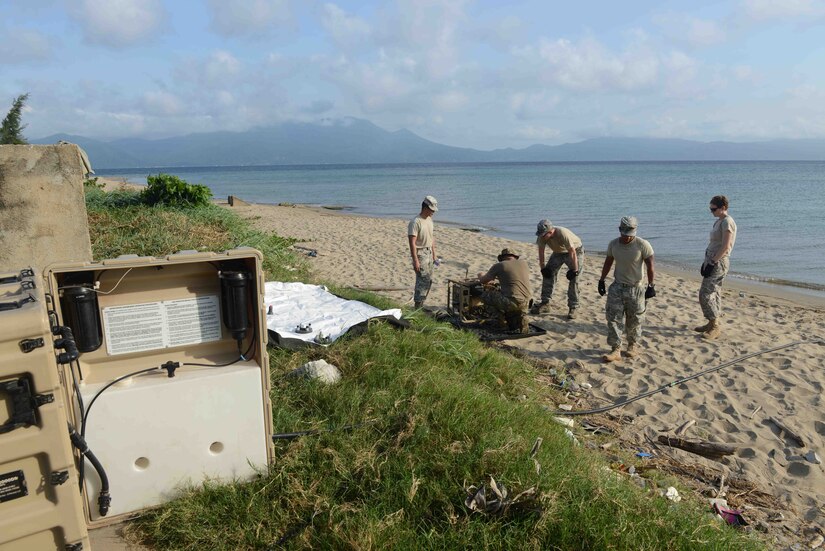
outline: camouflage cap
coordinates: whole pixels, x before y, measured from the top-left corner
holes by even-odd
[[[541,236],[550,231],[554,229],[554,227],[551,221],[547,219],[542,219],[544,220],[539,221],[537,225],[536,236]]]
[[[438,203],[435,197],[429,195],[424,198],[423,202],[428,208],[434,212],[438,212]]]
[[[626,216],[621,219],[620,223],[619,228],[621,235],[626,236],[635,236],[638,225],[637,217],[631,216]]]

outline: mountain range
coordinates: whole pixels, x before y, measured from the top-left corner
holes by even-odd
[[[451,163],[484,162],[710,161],[825,161],[825,139],[774,140],[761,142],[703,142],[680,139],[628,138],[605,137],[552,146],[538,144],[521,149],[506,148],[488,151],[444,145],[427,140],[405,129],[389,132],[363,119],[345,118],[318,124],[291,122],[239,132],[226,131],[190,134],[162,139],[125,138],[107,141],[67,134],[57,134],[30,141],[34,144],[50,144],[62,140],[78,144],[86,151],[95,169],[207,166],[338,164]]]

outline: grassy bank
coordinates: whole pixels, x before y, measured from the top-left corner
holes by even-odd
[[[131,533],[144,543],[162,549],[466,549],[760,549],[760,543],[725,526],[705,512],[705,505],[685,500],[677,505],[653,493],[646,493],[609,469],[601,456],[573,444],[544,408],[555,399],[548,387],[537,382],[536,369],[508,355],[481,345],[473,336],[414,313],[411,329],[402,331],[377,322],[362,336],[343,339],[327,349],[298,352],[271,350],[275,431],[281,433],[315,429],[340,429],[278,443],[276,463],[254,481],[225,485],[211,484],[182,490],[180,499],[143,515],[131,525]],[[269,279],[303,279],[311,277],[304,263],[289,248],[290,240],[261,235],[228,210],[212,206],[186,210],[148,208],[129,199],[90,189],[89,212],[96,258],[128,253],[162,255],[181,249],[219,249],[242,245],[255,246],[264,251]],[[483,483],[490,474],[514,494],[535,487],[535,499],[500,516],[473,515],[464,505],[466,485]],[[343,381],[332,388],[283,376],[306,361],[323,358],[341,368]],[[391,306],[387,300],[366,293],[345,292],[383,308]],[[542,446],[531,456],[536,438],[543,438]]]

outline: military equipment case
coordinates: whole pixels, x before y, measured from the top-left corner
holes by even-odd
[[[89,549],[87,529],[107,525],[174,498],[180,485],[214,479],[249,478],[273,459],[272,424],[261,252],[243,247],[222,253],[181,252],[163,258],[127,256],[101,262],[52,265],[41,276],[32,270],[0,275],[0,551],[39,549],[75,550]],[[98,336],[74,327],[74,340],[85,345],[75,363],[58,363],[59,354],[68,350],[51,328],[82,323],[63,295],[79,285],[94,289],[95,308],[86,311],[86,322],[97,317]],[[108,474],[112,499],[109,515],[99,515],[97,500],[102,481],[86,459],[83,489],[79,491],[80,455],[70,442],[67,422],[79,431],[83,420],[78,393],[88,413],[85,440]],[[244,307],[248,329],[242,339],[227,327],[226,306],[221,274],[248,274]],[[160,366],[168,362],[181,363],[171,378]],[[151,367],[157,369],[133,376],[128,375]]]

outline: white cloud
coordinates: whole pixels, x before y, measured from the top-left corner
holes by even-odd
[[[158,90],[156,91],[148,91],[143,94],[142,103],[143,110],[148,114],[162,116],[173,116],[181,114],[184,110],[182,101],[174,94],[167,91]]]
[[[347,13],[335,4],[327,3],[323,7],[321,23],[334,42],[341,47],[346,48],[350,48],[361,45],[370,38],[371,30],[370,25],[362,19]]]
[[[459,91],[453,90],[438,94],[433,97],[433,105],[437,110],[449,112],[452,111],[456,111],[467,105],[469,101],[467,95]]]
[[[239,36],[263,34],[275,28],[282,27],[291,23],[292,19],[291,7],[289,0],[208,0],[207,5],[211,13],[210,29],[223,36]]]
[[[21,28],[0,28],[0,60],[0,64],[20,64],[45,60],[50,57],[52,48],[49,38],[37,30]]]
[[[576,42],[565,39],[550,40],[542,38],[537,46],[517,50],[517,53],[532,63],[536,63],[540,75],[543,80],[572,90],[593,92],[598,91],[627,91],[643,89],[651,86],[656,82],[659,72],[660,62],[657,55],[650,48],[634,46],[618,54],[608,51],[596,38],[588,37]]]
[[[741,5],[741,10],[748,18],[758,21],[799,18],[819,18],[825,16],[825,6],[821,0],[742,0]]]
[[[159,0],[82,0],[72,8],[71,13],[81,27],[85,38],[89,42],[115,48],[121,48],[137,44],[154,34],[165,23],[166,13]]]
[[[550,116],[554,114],[561,99],[559,95],[545,91],[537,92],[516,92],[510,96],[509,105],[518,120],[528,120]]]

